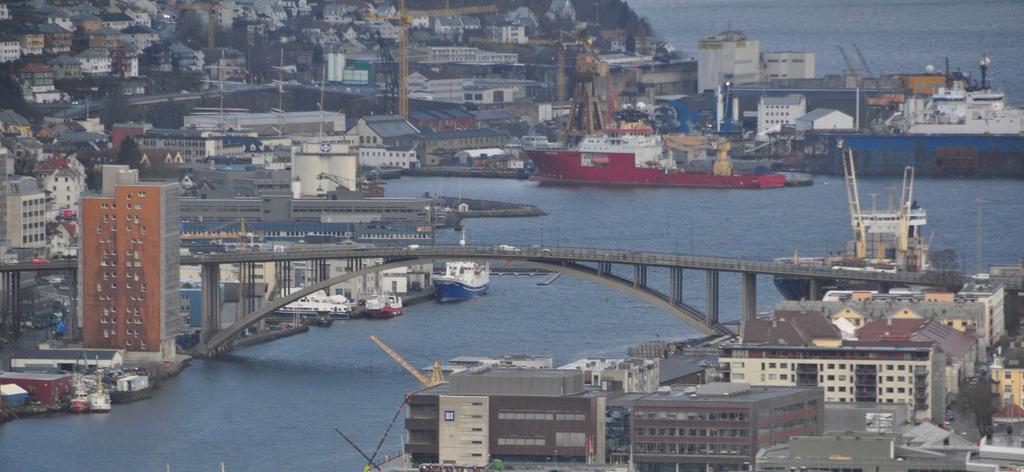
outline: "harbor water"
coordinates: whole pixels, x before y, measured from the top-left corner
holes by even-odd
[[[352,435],[362,448],[372,451],[406,392],[418,388],[417,382],[368,340],[375,333],[418,367],[460,355],[522,353],[554,356],[558,364],[585,356],[624,355],[627,347],[644,340],[686,338],[696,333],[673,317],[599,285],[564,277],[547,286],[537,285],[544,277],[493,276],[489,295],[457,304],[426,303],[406,308],[406,315],[390,320],[352,320],[243,350],[215,360],[197,360],[178,377],[164,382],[151,400],[116,406],[110,414],[21,419],[0,426],[0,471],[166,471],[216,471],[222,461],[228,471],[302,471],[359,470],[362,460],[332,429],[336,427]],[[420,195],[425,192],[537,204],[549,213],[544,218],[465,220],[470,244],[554,245],[623,248],[756,258],[790,255],[796,249],[806,256],[836,249],[851,235],[842,179],[817,176],[815,186],[761,191],[652,188],[543,187],[528,181],[479,179],[407,178],[387,183],[390,195]],[[918,179],[915,196],[928,211],[927,235],[934,232],[933,246],[955,248],[969,268],[974,264],[976,198],[983,198],[983,262],[1015,262],[1024,257],[1024,182],[1011,180],[954,180]],[[738,308],[738,279],[722,275],[723,317],[735,319]],[[860,188],[867,206],[873,192],[883,206],[888,188],[899,184],[895,179],[863,179]],[[701,273],[686,273],[686,298],[703,307]],[[766,310],[779,299],[768,277],[759,279],[759,309]],[[394,454],[400,450],[401,419],[380,454]],[[454,231],[444,231],[439,239],[454,243],[458,238]],[[652,272],[648,278],[654,285],[668,277]]]

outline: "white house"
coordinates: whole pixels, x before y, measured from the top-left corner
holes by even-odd
[[[795,127],[797,131],[818,130],[850,130],[854,129],[854,122],[853,117],[837,110],[819,108],[799,117],[795,121]]]
[[[155,30],[147,26],[135,25],[127,28],[121,31],[123,40],[128,44],[134,45],[138,51],[144,50],[153,44],[159,41],[159,35]]]
[[[47,162],[56,162],[52,169],[41,164],[40,168],[46,167],[49,172],[42,172],[43,186],[48,195],[51,204],[48,208],[48,219],[52,220],[63,210],[73,210],[77,209],[82,191],[85,189],[85,169],[77,159],[73,158],[55,159]]]
[[[11,16],[10,11],[8,6],[5,2],[4,4],[0,4],[0,20],[7,20],[11,19]]]
[[[74,257],[78,255],[77,227],[74,221],[63,221],[52,225],[49,234],[48,248],[50,257]]]
[[[81,64],[81,70],[84,75],[108,75],[111,71],[111,59],[108,52],[103,49],[92,48],[82,52],[75,56]]]
[[[0,41],[0,63],[4,63],[16,61],[21,58],[21,47],[19,41],[15,40],[10,40],[8,41]]]
[[[806,114],[806,99],[801,95],[790,95],[781,97],[761,97],[757,110],[758,122],[757,136],[763,139],[768,133],[777,132],[785,125],[793,126],[797,118]]]
[[[390,149],[379,147],[361,147],[359,150],[359,165],[363,167],[371,167],[376,168],[380,167],[408,169],[417,167],[419,163],[415,149],[404,150],[398,149]]]

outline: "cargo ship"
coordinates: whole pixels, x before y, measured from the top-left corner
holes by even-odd
[[[851,153],[848,149],[844,154],[844,173],[846,180],[849,209],[854,238],[843,251],[819,257],[800,257],[796,253],[792,257],[776,259],[777,262],[858,272],[920,272],[928,269],[928,245],[922,236],[922,230],[927,221],[927,212],[913,201],[913,193],[915,169],[911,167],[904,168],[904,178],[899,202],[894,206],[891,201],[886,208],[878,209],[876,203],[872,202],[870,209],[862,210],[857,186],[855,166]],[[789,300],[811,300],[830,289],[853,290],[878,290],[882,288],[877,284],[829,279],[819,280],[821,293],[812,293],[810,280],[803,277],[775,276],[772,281],[782,296]]]
[[[697,172],[688,172],[678,166],[674,157],[666,150],[661,137],[643,121],[644,113],[641,103],[635,108],[625,109],[616,113],[617,123],[616,127],[605,129],[603,134],[586,136],[575,147],[555,150],[543,149],[526,150],[527,155],[539,172],[530,179],[542,182],[575,183],[613,185],[670,186],[714,188],[758,189],[783,187],[786,183],[785,176],[780,174],[734,174],[728,153],[730,144],[726,141],[719,143],[717,156],[711,173]]]
[[[961,176],[1024,177],[1024,109],[1008,106],[1003,92],[992,89],[986,79],[989,60],[983,55],[981,62],[982,82],[976,83],[961,74],[947,77],[947,84],[927,98],[910,97],[904,104],[902,109],[885,121],[888,134],[810,133],[794,149],[796,156],[802,156],[803,169],[813,172],[838,174],[842,172],[840,146],[852,150],[858,170],[863,175],[898,175],[905,166],[914,166],[919,175],[940,176]]]

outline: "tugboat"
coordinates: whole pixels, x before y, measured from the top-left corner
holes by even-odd
[[[83,413],[89,411],[89,396],[84,378],[82,375],[77,372],[73,374],[73,388],[74,392],[70,404],[70,411],[74,413]]]
[[[376,294],[371,296],[366,300],[365,307],[366,314],[371,318],[384,319],[396,317],[402,314],[402,298],[393,294]]]
[[[109,394],[106,390],[102,379],[99,375],[99,371],[97,370],[94,389],[88,396],[88,407],[90,411],[98,413],[105,413],[111,411],[111,399]]]

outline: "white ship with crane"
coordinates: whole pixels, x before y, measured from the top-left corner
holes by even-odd
[[[905,166],[899,201],[895,206],[891,201],[885,209],[878,209],[874,200],[870,210],[864,210],[861,205],[853,154],[849,148],[843,150],[843,164],[851,226],[854,237],[847,245],[845,251],[820,257],[800,257],[796,254],[791,257],[780,259],[776,261],[802,265],[824,266],[834,269],[867,272],[918,272],[928,269],[928,245],[922,235],[922,228],[927,222],[926,210],[917,206],[913,198],[915,171],[914,167]],[[776,276],[773,282],[784,297],[791,300],[811,299],[810,280],[804,278]],[[835,280],[825,280],[822,288],[851,288],[847,287],[834,287],[840,282]]]

